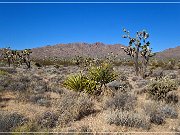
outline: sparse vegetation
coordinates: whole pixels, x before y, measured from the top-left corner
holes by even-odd
[[[47,132],[41,134],[49,134],[48,132],[82,132],[88,133],[102,131],[102,132],[137,131],[143,132],[150,131],[161,131],[165,129],[168,131],[173,131],[170,129],[176,129],[178,132],[178,119],[180,110],[179,107],[179,96],[180,76],[179,63],[178,59],[160,59],[157,57],[150,59],[154,55],[149,47],[150,43],[146,41],[149,35],[146,31],[138,32],[136,38],[131,38],[128,31],[124,30],[130,40],[129,46],[122,49],[133,59],[133,61],[116,53],[121,50],[122,45],[115,45],[116,51],[108,52],[112,50],[111,46],[105,46],[100,43],[93,45],[98,51],[102,51],[99,46],[106,48],[106,54],[101,57],[93,55],[80,55],[69,57],[56,57],[56,54],[51,58],[47,51],[47,56],[36,56],[33,51],[31,59],[30,58],[31,50],[17,51],[6,48],[3,53],[4,59],[0,59],[0,132],[14,132],[11,134],[18,135],[15,132]],[[135,66],[135,73],[132,66]],[[24,68],[24,64],[29,68]]]
[[[149,96],[156,100],[166,100],[168,92],[177,90],[178,86],[176,81],[168,78],[169,77],[163,77],[165,78],[155,79],[153,80],[149,83],[147,93],[148,91]]]

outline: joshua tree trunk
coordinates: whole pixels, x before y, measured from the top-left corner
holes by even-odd
[[[135,65],[135,70],[137,77],[139,74],[139,66],[138,59],[139,51],[139,47],[137,47],[137,50],[136,50],[134,63]]]
[[[7,59],[8,63],[9,68],[10,66],[11,60],[9,58]]]

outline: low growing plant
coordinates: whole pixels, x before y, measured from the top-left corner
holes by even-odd
[[[169,77],[165,77],[161,78],[153,80],[149,83],[147,93],[148,91],[149,96],[156,100],[165,100],[168,92],[172,91],[177,90],[178,86],[176,81],[168,78]]]

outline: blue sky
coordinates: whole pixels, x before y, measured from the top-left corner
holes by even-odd
[[[102,42],[106,44],[111,44],[120,43],[126,45],[129,41],[120,37],[123,35],[122,28],[126,27],[132,34],[132,37],[135,33],[135,32],[140,30],[145,29],[150,33],[150,39],[151,45],[154,51],[161,51],[168,48],[172,48],[180,45],[180,4],[0,4],[0,47],[4,47],[11,46],[11,48],[16,49],[32,48],[60,43],[83,42],[91,43],[98,42]]]

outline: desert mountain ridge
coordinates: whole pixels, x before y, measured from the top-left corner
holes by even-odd
[[[105,44],[101,42],[91,43],[93,44],[81,42],[83,43],[73,43],[63,44],[59,44],[48,46],[41,47],[32,49],[33,53],[32,56],[37,58],[54,57],[70,57],[79,56],[98,57],[104,57],[111,53],[111,52],[121,58],[128,57],[125,53],[125,52],[120,48],[125,46],[121,44]],[[156,58],[180,58],[180,46],[178,46],[174,48],[170,48],[163,51],[159,52],[156,53]]]
[[[120,48],[125,46],[121,44],[105,44],[101,42],[91,43],[92,44],[88,43],[81,42],[79,43],[71,43],[63,44],[47,45],[42,47],[32,48],[32,57],[40,59],[52,57],[65,58],[69,58],[77,56],[94,57],[104,57],[111,53],[111,51],[114,55],[118,55],[119,58],[123,58],[128,57],[125,53],[125,52]],[[174,48],[170,48],[160,52],[157,52],[155,57],[158,58],[180,58],[180,46],[178,46]]]
[[[118,54],[118,56],[125,56],[125,52],[120,48],[124,46],[121,44],[113,44],[113,45],[101,43],[102,42],[97,42],[95,43],[90,44],[88,43],[74,43],[62,44],[58,44],[50,46],[46,46],[38,48],[33,48],[32,51],[32,56],[37,58],[54,57],[68,57],[68,58],[76,56],[97,57],[104,57],[108,55],[108,53],[112,53],[111,52],[116,55]]]
[[[170,48],[163,51],[157,53],[156,56],[158,58],[180,58],[180,46],[176,46],[175,48]]]

